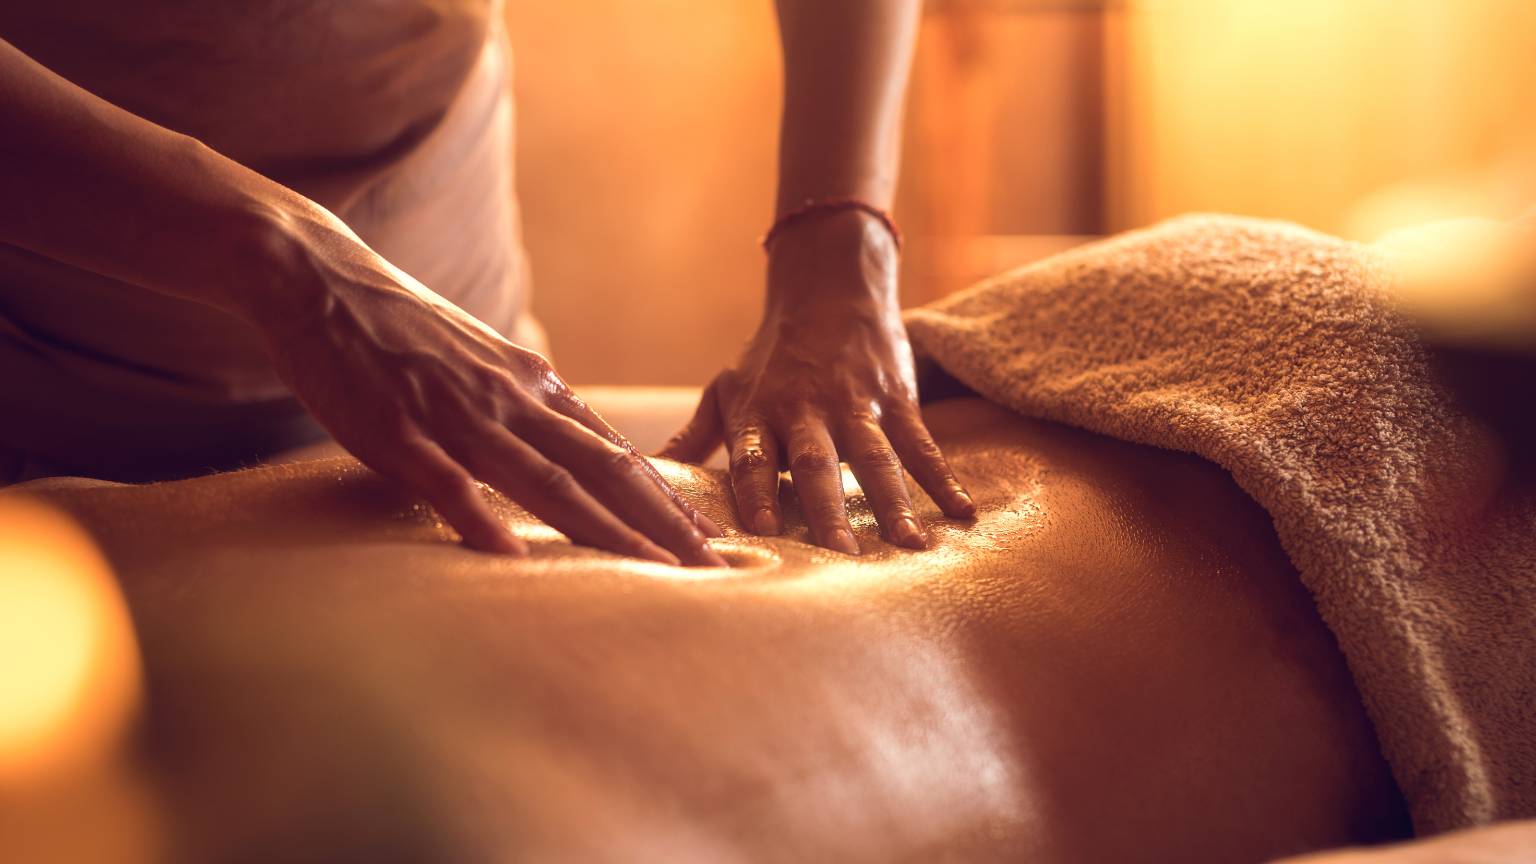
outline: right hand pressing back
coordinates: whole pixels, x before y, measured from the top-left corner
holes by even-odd
[[[516,554],[527,548],[497,518],[473,481],[485,481],[579,544],[670,563],[724,566],[704,537],[719,530],[687,506],[625,439],[574,396],[541,356],[518,347],[375,254],[339,219],[307,198],[217,153],[193,138],[159,126],[77,87],[0,39],[0,200],[18,205],[0,207],[0,241],[138,288],[213,306],[248,321],[262,334],[278,373],[317,419],[358,459],[426,498],[471,546]]]
[[[719,528],[684,502],[630,443],[577,398],[540,354],[519,347],[371,251],[337,218],[312,205],[278,220],[279,284],[250,292],[244,316],[262,331],[279,376],[339,443],[369,467],[401,483],[428,501],[475,548],[513,554],[526,552],[526,545],[509,532],[474,483],[484,481],[581,545],[672,564],[724,566],[726,562],[707,545],[706,536],[719,536]]]

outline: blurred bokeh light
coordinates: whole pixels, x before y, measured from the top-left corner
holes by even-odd
[[[127,608],[108,567],[90,539],[64,514],[12,494],[0,499],[0,809],[0,862],[95,862],[125,864],[157,860],[163,853],[157,838],[155,801],[126,751],[126,737],[139,710],[142,693],[140,663]]]
[[[99,759],[115,745],[139,695],[139,669],[128,614],[106,565],[87,536],[61,514],[23,500],[0,501],[0,655],[7,659],[0,677],[0,784],[16,784],[40,775],[64,772]]]

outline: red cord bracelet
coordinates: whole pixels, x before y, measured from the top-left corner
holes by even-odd
[[[817,199],[808,199],[800,206],[784,213],[775,220],[759,241],[766,252],[778,233],[787,226],[812,214],[845,210],[859,210],[877,219],[888,231],[897,250],[900,251],[903,244],[903,237],[894,220],[887,211],[860,199],[849,197],[832,197]]]

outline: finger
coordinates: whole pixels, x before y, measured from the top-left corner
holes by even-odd
[[[782,533],[782,518],[779,511],[778,498],[780,454],[776,440],[764,424],[753,422],[732,431],[730,435],[730,477],[739,515],[744,527],[757,535],[772,536]]]
[[[699,512],[681,496],[639,452],[632,443],[573,393],[551,399],[549,407],[554,411],[578,422],[597,435],[634,455],[644,473],[699,530],[709,537],[721,537],[724,533],[710,518]]]
[[[887,435],[903,465],[946,516],[958,519],[971,519],[976,515],[976,506],[949,466],[940,448],[933,439],[916,408],[908,407],[887,413],[884,426]]]
[[[475,425],[473,436],[460,436],[453,444],[453,452],[478,476],[526,509],[532,514],[576,543],[616,553],[675,565],[679,563],[677,558],[628,525],[591,496],[570,471],[547,458],[532,446],[501,426],[487,422]]]
[[[392,458],[368,460],[380,473],[404,485],[424,498],[462,537],[466,545],[479,550],[515,555],[527,555],[528,545],[512,533],[481,494],[472,477],[440,447],[429,440],[419,439],[405,445]]]
[[[901,463],[886,437],[874,420],[866,417],[851,420],[845,427],[839,443],[840,453],[844,456],[873,510],[884,535],[890,543],[914,549],[926,548],[927,537],[911,501],[902,471]]]
[[[836,551],[857,555],[859,548],[847,520],[840,467],[832,440],[821,417],[808,416],[792,424],[786,437],[789,467],[801,508],[817,544]]]
[[[706,537],[687,513],[677,507],[664,486],[655,482],[650,464],[633,449],[625,449],[595,434],[581,423],[551,409],[520,421],[519,430],[529,444],[554,461],[566,467],[589,493],[618,517],[690,566],[729,566],[709,545]]]
[[[719,409],[716,380],[704,390],[693,416],[684,427],[667,442],[658,454],[659,456],[687,463],[699,464],[706,460],[722,442],[722,423]]]

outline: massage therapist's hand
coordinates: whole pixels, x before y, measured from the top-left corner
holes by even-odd
[[[402,482],[432,503],[472,546],[515,553],[526,548],[497,518],[472,481],[478,479],[496,487],[576,542],[662,561],[719,565],[725,562],[707,547],[702,531],[718,531],[691,512],[625,440],[575,398],[542,358],[511,344],[373,253],[339,219],[314,202],[191,138],[112,105],[52,72],[0,38],[0,201],[26,206],[0,206],[0,243],[155,293],[212,306],[246,321],[262,335],[278,373],[338,442],[371,467]]]
[[[718,375],[706,390],[693,419],[664,449],[662,455],[686,461],[702,461],[723,441],[729,451],[730,473],[741,521],[754,534],[777,535],[783,527],[778,498],[779,470],[787,467],[816,544],[848,554],[860,552],[847,520],[839,460],[847,461],[873,509],[888,541],[914,549],[926,546],[926,532],[911,501],[903,473],[903,465],[949,517],[969,518],[976,510],[925,427],[918,406],[912,353],[897,304],[895,242],[878,220],[857,210],[814,214],[776,234],[769,257],[767,306],[763,320],[736,365]]]
[[[317,206],[283,222],[284,287],[252,294],[271,298],[275,289],[286,294],[276,305],[248,315],[263,333],[280,376],[339,443],[367,465],[424,497],[474,548],[516,554],[527,546],[511,534],[475,486],[476,479],[492,486],[577,543],[661,562],[721,566],[725,563],[706,543],[705,532],[718,537],[718,528],[688,507],[628,442],[579,400],[540,354],[520,348],[372,252],[340,221]]]

